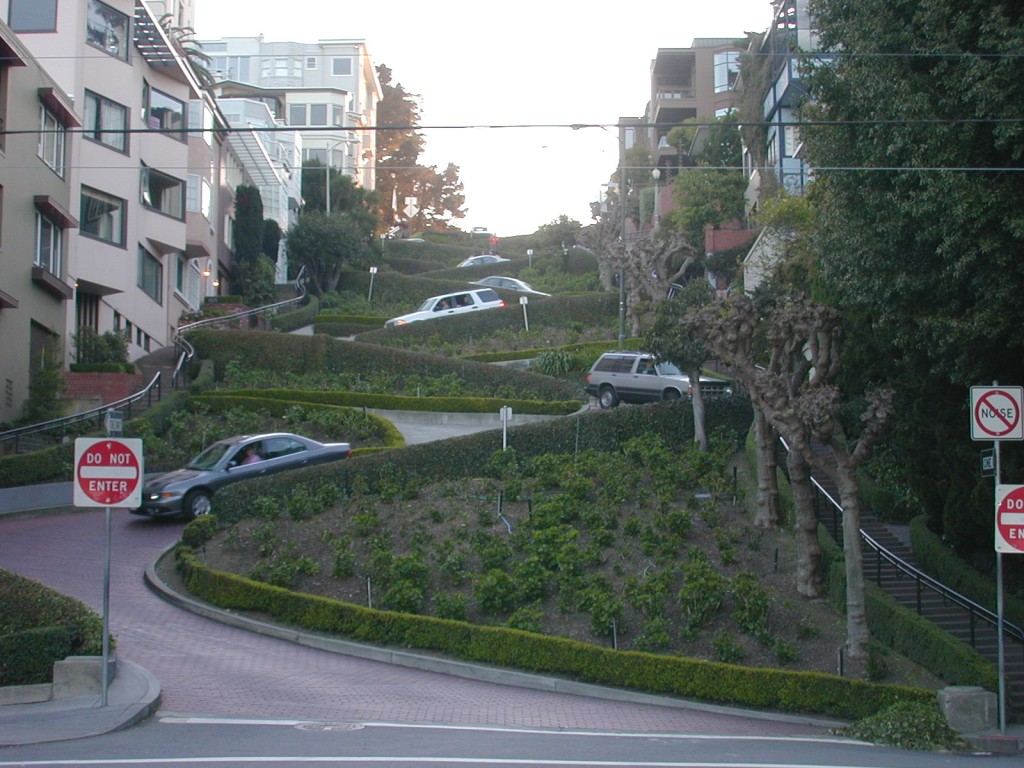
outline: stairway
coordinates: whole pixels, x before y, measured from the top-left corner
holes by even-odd
[[[998,665],[998,634],[995,626],[974,616],[968,609],[944,597],[894,565],[888,557],[897,558],[905,564],[919,570],[908,541],[870,511],[862,509],[860,530],[876,542],[884,552],[877,552],[869,546],[864,546],[863,563],[865,580],[873,582],[902,606],[913,611],[955,637],[972,646],[986,659]],[[1007,719],[1019,720],[1024,714],[1024,643],[1004,632],[1004,663],[1007,704]],[[841,546],[843,541],[841,519],[841,513],[833,515],[832,505],[821,492],[838,502],[838,490],[829,477],[815,470],[811,475],[819,488],[819,517]],[[785,448],[779,447],[778,465],[785,468]]]

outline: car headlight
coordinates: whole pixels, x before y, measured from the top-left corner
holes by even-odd
[[[178,492],[164,491],[165,492],[149,493],[143,493],[146,500],[151,502],[164,501],[176,498],[180,495]]]

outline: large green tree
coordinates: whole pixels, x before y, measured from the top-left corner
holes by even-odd
[[[343,268],[360,268],[367,264],[372,251],[373,228],[370,220],[353,211],[335,212],[329,215],[312,210],[302,215],[296,224],[289,229],[287,242],[291,257],[306,266],[310,278],[312,294],[319,296],[336,289]]]
[[[991,483],[977,477],[977,447],[969,441],[968,386],[997,382],[1024,383],[1024,309],[1019,298],[1024,279],[1024,176],[1024,80],[1020,54],[1024,47],[1024,6],[1016,0],[817,0],[813,8],[823,53],[806,77],[816,106],[803,116],[829,123],[807,126],[803,133],[816,178],[813,194],[821,216],[819,292],[848,316],[848,347],[861,365],[845,370],[846,381],[888,380],[895,385],[900,467],[937,529],[964,553],[991,559],[993,510]],[[1024,482],[1020,452],[1006,446],[1003,482]]]

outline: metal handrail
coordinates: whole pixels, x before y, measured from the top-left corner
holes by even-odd
[[[976,648],[974,623],[975,617],[990,625],[998,632],[999,618],[997,614],[954,590],[903,560],[895,554],[888,550],[861,528],[858,532],[861,539],[876,555],[915,580],[918,589],[917,610],[918,615],[924,615],[921,600],[921,590],[926,588],[946,601],[955,603],[968,612],[971,623],[971,646]],[[839,502],[831,496],[812,475],[811,482],[817,493],[816,497],[821,497],[833,511],[833,519],[842,515],[843,510]],[[1004,633],[1024,643],[1024,629],[1003,619],[1002,626]],[[790,450],[784,439],[779,439],[786,451]],[[836,535],[836,527],[833,522],[833,536],[838,539]],[[876,583],[881,581],[879,573]]]
[[[0,432],[0,445],[13,440],[16,452],[18,446],[17,439],[30,435],[62,429],[77,423],[97,418],[99,427],[102,427],[102,418],[107,411],[127,408],[130,416],[132,404],[147,396],[152,403],[152,390],[156,388],[158,401],[160,396],[161,373],[158,371],[149,385],[142,390],[115,402],[86,411],[64,417]],[[282,307],[302,301],[306,297],[305,279],[307,266],[303,265],[293,283],[296,291],[299,295],[294,298],[218,318],[212,318],[181,326],[175,331],[174,344],[182,349],[172,376],[172,388],[177,388],[180,375],[195,353],[194,347],[187,341],[184,334],[199,327],[242,318],[262,313],[275,311]]]
[[[147,398],[147,407],[152,404],[153,391],[156,390],[158,400],[160,399],[161,385],[161,372],[157,371],[148,385],[138,392],[115,401],[92,409],[56,419],[0,432],[0,444],[13,440],[16,452],[18,447],[18,440],[28,436],[65,428],[81,422],[96,420],[98,429],[103,426],[103,418],[108,411],[126,409],[131,415],[131,406],[143,398]]]

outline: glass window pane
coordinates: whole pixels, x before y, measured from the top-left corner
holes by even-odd
[[[8,22],[12,29],[16,32],[51,32],[56,31],[56,20],[57,0],[10,0]]]
[[[127,62],[130,39],[129,34],[129,20],[128,16],[97,0],[89,0],[87,19],[87,43]]]

